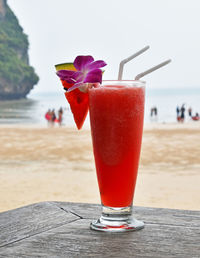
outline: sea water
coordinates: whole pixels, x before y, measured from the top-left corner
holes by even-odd
[[[66,126],[75,126],[71,112],[68,104],[65,98],[64,93],[60,92],[51,93],[44,92],[42,93],[33,93],[29,94],[27,98],[22,100],[10,101],[0,101],[0,124],[27,124],[46,125],[45,114],[48,109],[55,109],[56,114],[60,107],[62,107],[64,111],[63,118],[63,124]],[[176,123],[176,107],[185,104],[186,112],[186,121],[189,121],[189,117],[187,111],[190,106],[194,115],[197,111],[200,115],[200,87],[191,89],[187,88],[183,89],[179,88],[165,89],[150,89],[146,88],[145,118],[145,124],[154,123]],[[150,117],[150,109],[156,105],[158,112],[157,116]],[[89,118],[87,117],[84,127],[89,127]]]

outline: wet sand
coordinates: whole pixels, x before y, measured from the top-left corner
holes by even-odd
[[[0,127],[0,140],[1,144],[0,153],[0,211],[4,211],[37,202],[46,201],[66,201],[79,202],[100,203],[91,144],[90,131],[85,129],[78,132],[75,128],[48,128],[32,126],[4,125]],[[145,128],[144,132],[139,172],[134,200],[134,204],[140,206],[171,208],[200,210],[200,122],[188,124],[160,125],[154,124]]]

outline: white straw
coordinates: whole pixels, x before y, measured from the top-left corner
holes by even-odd
[[[145,71],[139,74],[135,77],[135,80],[138,80],[144,76],[162,67],[166,65],[171,62],[171,59],[168,60],[163,62]]]
[[[139,51],[127,58],[121,61],[119,67],[118,80],[122,80],[123,70],[124,64],[128,62],[138,56],[144,52],[149,49],[149,46],[147,46],[145,47]]]

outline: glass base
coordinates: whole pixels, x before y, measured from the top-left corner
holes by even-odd
[[[103,206],[103,209],[101,217],[98,220],[94,221],[90,224],[90,228],[94,230],[108,232],[118,232],[135,231],[144,228],[144,223],[132,217],[132,206],[116,208]]]

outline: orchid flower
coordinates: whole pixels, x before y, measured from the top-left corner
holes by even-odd
[[[76,70],[77,71],[65,70],[60,70],[56,73],[60,78],[60,79],[72,84],[74,85],[68,89],[68,92],[80,87],[84,86],[87,83],[101,83],[102,81],[102,70],[99,68],[106,66],[106,63],[102,60],[93,61],[95,59],[91,56],[77,56],[74,61],[74,66]]]

